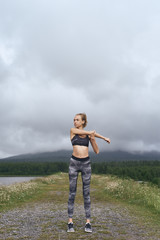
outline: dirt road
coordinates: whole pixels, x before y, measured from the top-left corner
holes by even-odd
[[[123,206],[118,204],[106,203],[100,203],[92,204],[92,221],[93,233],[84,233],[84,225],[85,221],[84,214],[84,209],[82,204],[75,204],[75,216],[74,221],[75,229],[75,233],[67,233],[67,204],[56,204],[48,202],[43,203],[29,204],[25,205],[25,207],[7,211],[7,212],[1,214],[0,221],[0,240],[14,240],[16,239],[21,240],[25,239],[32,240],[48,240],[55,239],[53,240],[74,239],[90,239],[127,240],[160,240],[160,231],[158,227],[152,227],[142,219],[138,217],[133,216],[127,208]]]

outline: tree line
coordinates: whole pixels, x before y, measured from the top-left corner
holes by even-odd
[[[92,173],[97,174],[108,174],[115,175],[122,178],[131,178],[137,181],[145,181],[150,182],[156,184],[160,187],[160,161],[126,161],[124,162],[108,162],[92,163]],[[2,162],[4,163],[0,163],[0,176],[44,176],[59,172],[68,172],[68,165],[70,165],[66,162],[24,162],[6,163]]]
[[[96,174],[108,174],[115,175],[122,178],[131,178],[137,181],[150,182],[159,186],[160,188],[160,161],[127,161],[123,162],[114,162],[106,163],[108,162],[102,163],[94,163],[92,167],[92,171]]]

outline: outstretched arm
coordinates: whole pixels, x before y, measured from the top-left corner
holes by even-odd
[[[104,140],[109,143],[110,143],[110,139],[103,136],[95,132],[94,135],[96,137]]]

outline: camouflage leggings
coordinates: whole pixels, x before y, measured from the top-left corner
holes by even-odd
[[[85,160],[81,161],[82,160],[76,160],[72,158],[70,159],[69,170],[69,176],[70,188],[68,204],[68,217],[72,219],[74,207],[74,202],[76,193],[77,185],[78,173],[81,172],[81,174],[83,185],[83,190],[84,206],[86,217],[86,219],[90,219],[90,207],[91,203],[90,198],[90,189],[91,171],[91,166],[90,159]]]

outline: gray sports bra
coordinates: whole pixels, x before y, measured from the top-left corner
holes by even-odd
[[[71,140],[71,142],[73,146],[76,145],[84,146],[88,147],[89,145],[89,139],[88,135],[84,138],[78,136],[80,135],[76,134]]]

